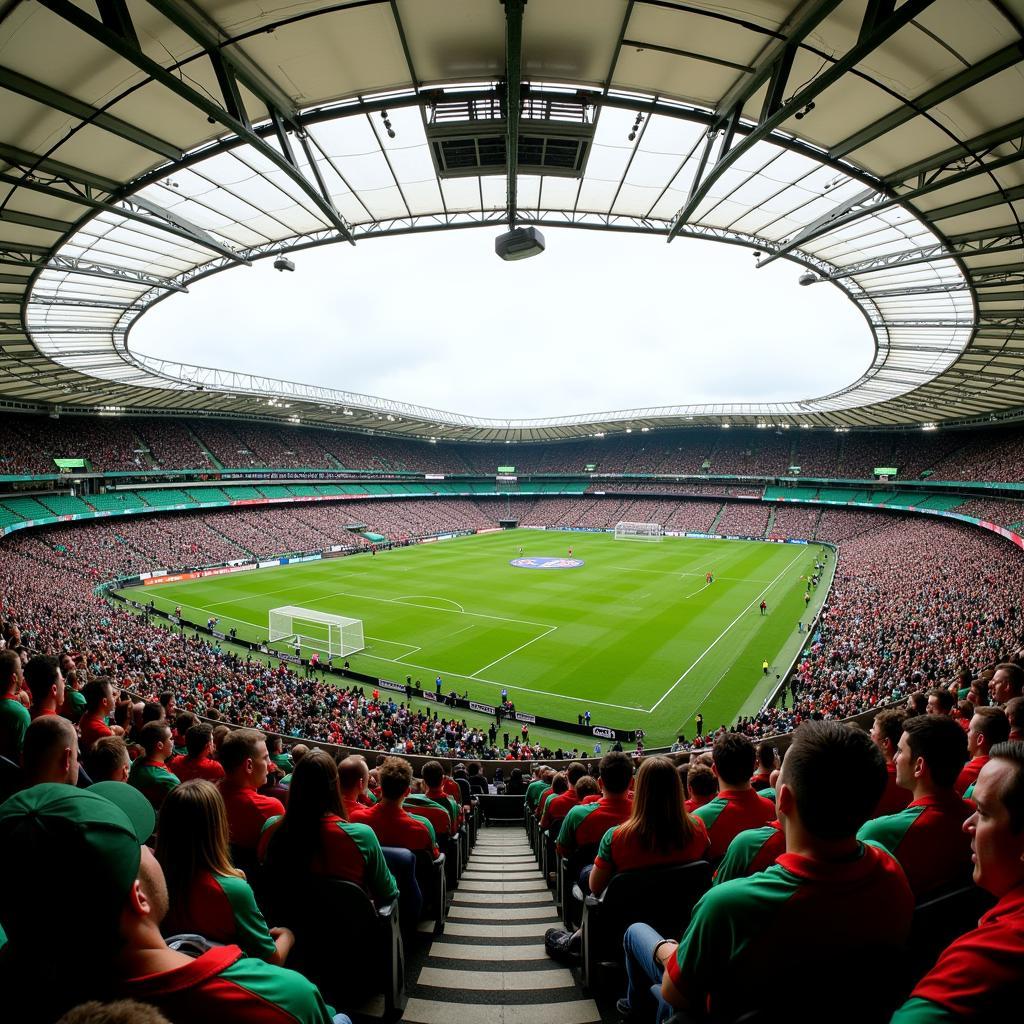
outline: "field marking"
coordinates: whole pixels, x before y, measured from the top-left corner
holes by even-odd
[[[806,556],[806,552],[801,549],[797,554],[763,590],[757,594],[754,598],[682,674],[652,707],[650,713],[654,712],[674,690],[704,658],[730,631],[741,618],[767,594],[783,575],[788,572],[799,559]]]
[[[460,604],[453,600],[433,595],[409,595],[390,599],[393,603],[402,604],[409,604],[414,607],[424,607],[421,605],[416,605],[411,602],[411,598],[418,598],[426,600],[446,602],[455,606],[454,609],[435,609],[442,610],[456,611],[465,614],[465,608]]]
[[[479,674],[483,672],[528,646],[544,638],[557,629],[557,626],[551,626],[546,632],[530,640],[511,651],[488,664],[476,672],[471,674],[469,678],[476,678]]]
[[[475,624],[471,624],[455,632],[446,636],[444,639],[449,640],[469,630],[474,628]]]
[[[683,571],[647,569],[634,567],[616,566],[611,566],[608,568],[624,571],[649,573],[667,575],[671,575],[679,577],[694,576],[705,576],[705,572],[689,572]],[[765,583],[766,581],[761,579],[728,577],[715,575],[714,579],[732,582],[751,583]]]
[[[407,653],[400,657],[410,656],[423,649],[422,647],[411,645],[396,641],[392,641],[385,638],[374,637],[365,634],[365,639],[375,641],[378,643],[407,648]]]

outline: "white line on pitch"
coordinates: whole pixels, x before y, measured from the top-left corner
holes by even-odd
[[[445,637],[444,639],[449,640],[473,628],[475,624],[471,624]]]
[[[620,566],[610,566],[610,568],[622,571],[638,572],[668,575],[680,577],[695,576],[704,576],[705,572],[678,572],[670,570],[659,570]],[[715,575],[715,579],[724,581],[750,583],[766,583],[767,581],[761,579],[747,578],[739,578],[720,576]]]
[[[793,560],[784,567],[771,583],[760,592],[698,657],[683,673],[651,708],[649,712],[653,713],[660,705],[705,657],[729,632],[733,627],[772,587],[785,573],[789,571],[799,558],[804,557],[806,552],[800,551]]]
[[[484,671],[495,665],[528,646],[545,637],[559,627],[553,626],[544,633],[523,644],[499,658],[493,661],[476,672],[470,675],[470,678],[474,678]]]

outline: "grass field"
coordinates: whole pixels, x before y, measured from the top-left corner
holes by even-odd
[[[593,723],[646,730],[648,747],[670,742],[680,730],[692,736],[694,714],[700,709],[709,728],[755,711],[800,644],[796,622],[807,615],[802,595],[820,547],[737,541],[666,538],[662,543],[616,542],[607,534],[517,530],[391,550],[380,554],[306,563],[156,587],[145,594],[165,610],[181,604],[185,618],[203,622],[216,614],[224,631],[234,626],[240,637],[266,639],[269,609],[288,604],[363,619],[367,647],[349,659],[353,668],[403,682],[407,673],[430,689],[439,673],[445,686],[493,705],[505,686],[520,710],[570,721],[589,708]],[[525,557],[564,557],[570,545],[582,568],[533,570],[510,566],[522,546]],[[824,584],[814,596],[812,611],[824,596]],[[765,658],[772,664],[769,678],[761,670]],[[768,603],[768,615],[758,613],[762,598]],[[709,569],[716,579],[709,587],[704,578]],[[565,738],[549,733],[552,746]]]

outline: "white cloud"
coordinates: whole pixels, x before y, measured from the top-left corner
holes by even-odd
[[[342,244],[293,254],[295,274],[274,272],[268,259],[190,285],[190,294],[166,299],[140,320],[129,341],[133,349],[170,359],[280,377],[476,415],[532,417],[695,402],[776,401],[814,397],[850,384],[872,359],[871,335],[862,316],[838,289],[826,285],[798,286],[799,267],[783,260],[756,272],[748,249],[682,238],[667,246],[662,237],[564,229],[544,231],[549,249],[537,258],[509,265],[493,255],[497,227],[363,241],[356,248]]]

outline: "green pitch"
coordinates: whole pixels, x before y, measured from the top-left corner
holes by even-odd
[[[692,737],[694,713],[702,711],[706,729],[756,711],[805,636],[797,633],[797,622],[808,615],[803,596],[820,547],[736,541],[667,538],[661,543],[615,541],[607,534],[517,530],[414,546],[382,553],[293,565],[146,589],[145,596],[167,611],[181,604],[185,618],[203,622],[215,614],[224,632],[234,626],[241,638],[265,640],[269,609],[291,604],[363,620],[366,650],[350,657],[351,668],[403,682],[407,674],[431,690],[439,673],[445,688],[493,705],[505,686],[520,710],[570,721],[589,708],[593,723],[646,730],[648,747],[671,742],[679,731]],[[565,557],[569,546],[584,565],[574,569],[526,569],[510,566],[522,547],[524,557]],[[558,746],[566,736],[533,731],[530,736]],[[824,583],[813,596],[812,611],[825,595]],[[707,570],[716,577],[710,586],[704,581]],[[314,627],[304,626],[303,633],[317,637]],[[763,598],[769,614],[758,611]]]

